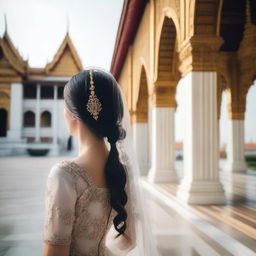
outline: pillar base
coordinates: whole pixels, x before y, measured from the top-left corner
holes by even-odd
[[[228,161],[225,166],[224,170],[229,172],[238,173],[243,173],[247,171],[247,166],[245,162],[246,161],[231,161],[233,162]]]
[[[21,128],[20,130],[16,129],[10,129],[12,130],[7,130],[7,135],[6,137],[10,139],[22,140],[21,137]]]
[[[60,154],[59,150],[60,151],[59,149],[59,145],[57,144],[53,144],[52,149],[51,147],[50,155],[53,156],[59,156],[59,152]]]
[[[189,204],[200,204],[204,205],[217,204],[225,204],[226,200],[225,193],[222,186],[220,182],[216,181],[206,182],[208,181],[201,181],[188,183],[183,181],[178,188],[177,193],[177,197],[181,200]]]
[[[140,175],[145,176],[147,176],[149,172],[149,170],[148,166],[144,165],[145,166],[141,166],[139,167],[140,171]]]
[[[148,176],[148,180],[153,183],[176,183],[178,181],[177,176],[175,169],[171,170],[163,170],[157,169],[153,168],[155,169],[150,169]]]
[[[148,127],[148,123],[144,122],[140,123],[134,123],[133,126],[133,136],[135,148],[135,150],[140,171],[140,175],[144,176],[147,175],[148,171]]]

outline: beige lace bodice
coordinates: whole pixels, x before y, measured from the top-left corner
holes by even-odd
[[[47,179],[45,195],[45,214],[43,236],[43,241],[50,244],[57,245],[70,245],[70,256],[108,256],[107,250],[105,246],[105,240],[106,234],[112,223],[113,215],[111,211],[109,190],[106,188],[100,188],[96,187],[88,173],[81,166],[70,160],[63,160],[52,167]]]

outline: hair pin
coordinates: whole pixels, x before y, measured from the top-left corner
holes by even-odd
[[[102,109],[102,106],[98,98],[95,93],[95,87],[93,79],[93,71],[91,68],[89,72],[90,74],[90,89],[89,87],[90,92],[89,99],[87,105],[87,109],[96,121],[98,119],[99,113]]]

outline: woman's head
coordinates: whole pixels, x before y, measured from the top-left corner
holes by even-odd
[[[90,70],[88,69],[84,70],[73,76],[64,88],[64,94],[65,106],[73,116],[71,119],[69,113],[66,113],[70,124],[79,120],[91,130],[98,138],[102,138],[106,137],[110,142],[114,142],[125,137],[125,133],[121,126],[121,122],[123,115],[123,104],[120,90],[116,81],[111,74],[100,69],[93,68],[92,74],[94,86],[94,91],[101,105],[101,109],[98,114],[97,120],[87,109],[88,100],[91,93],[90,88]],[[72,131],[72,127],[68,128]]]
[[[64,87],[65,115],[68,122],[69,128],[71,135],[77,135],[77,127],[78,123],[83,125],[94,135],[100,139],[106,138],[111,145],[109,154],[105,168],[105,177],[110,193],[110,202],[113,208],[116,210],[117,214],[113,221],[117,231],[121,234],[126,230],[126,224],[127,214],[124,207],[127,202],[127,196],[125,191],[126,177],[126,172],[125,168],[119,159],[119,154],[116,145],[117,141],[125,138],[126,134],[121,125],[124,109],[120,89],[114,77],[109,73],[101,69],[91,68],[80,72],[72,77]],[[88,105],[90,95],[97,98],[92,99],[92,106]]]

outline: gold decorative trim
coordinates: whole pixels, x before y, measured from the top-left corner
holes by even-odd
[[[96,121],[98,119],[99,113],[102,109],[102,106],[98,98],[95,93],[94,89],[95,89],[93,78],[93,71],[94,70],[90,69],[90,86],[89,91],[90,89],[90,94],[89,99],[87,105],[87,109]]]
[[[152,96],[151,94],[152,102],[152,106],[159,107],[172,107],[176,109],[177,105],[176,98],[175,100],[176,91],[176,87],[157,86],[155,86],[154,89]]]
[[[193,35],[188,41],[184,42],[179,53],[179,64],[180,62],[179,70],[181,73],[182,77],[186,76],[189,72],[194,71],[217,71],[217,64],[219,55],[218,51],[223,42],[223,38],[216,36],[205,36]]]

